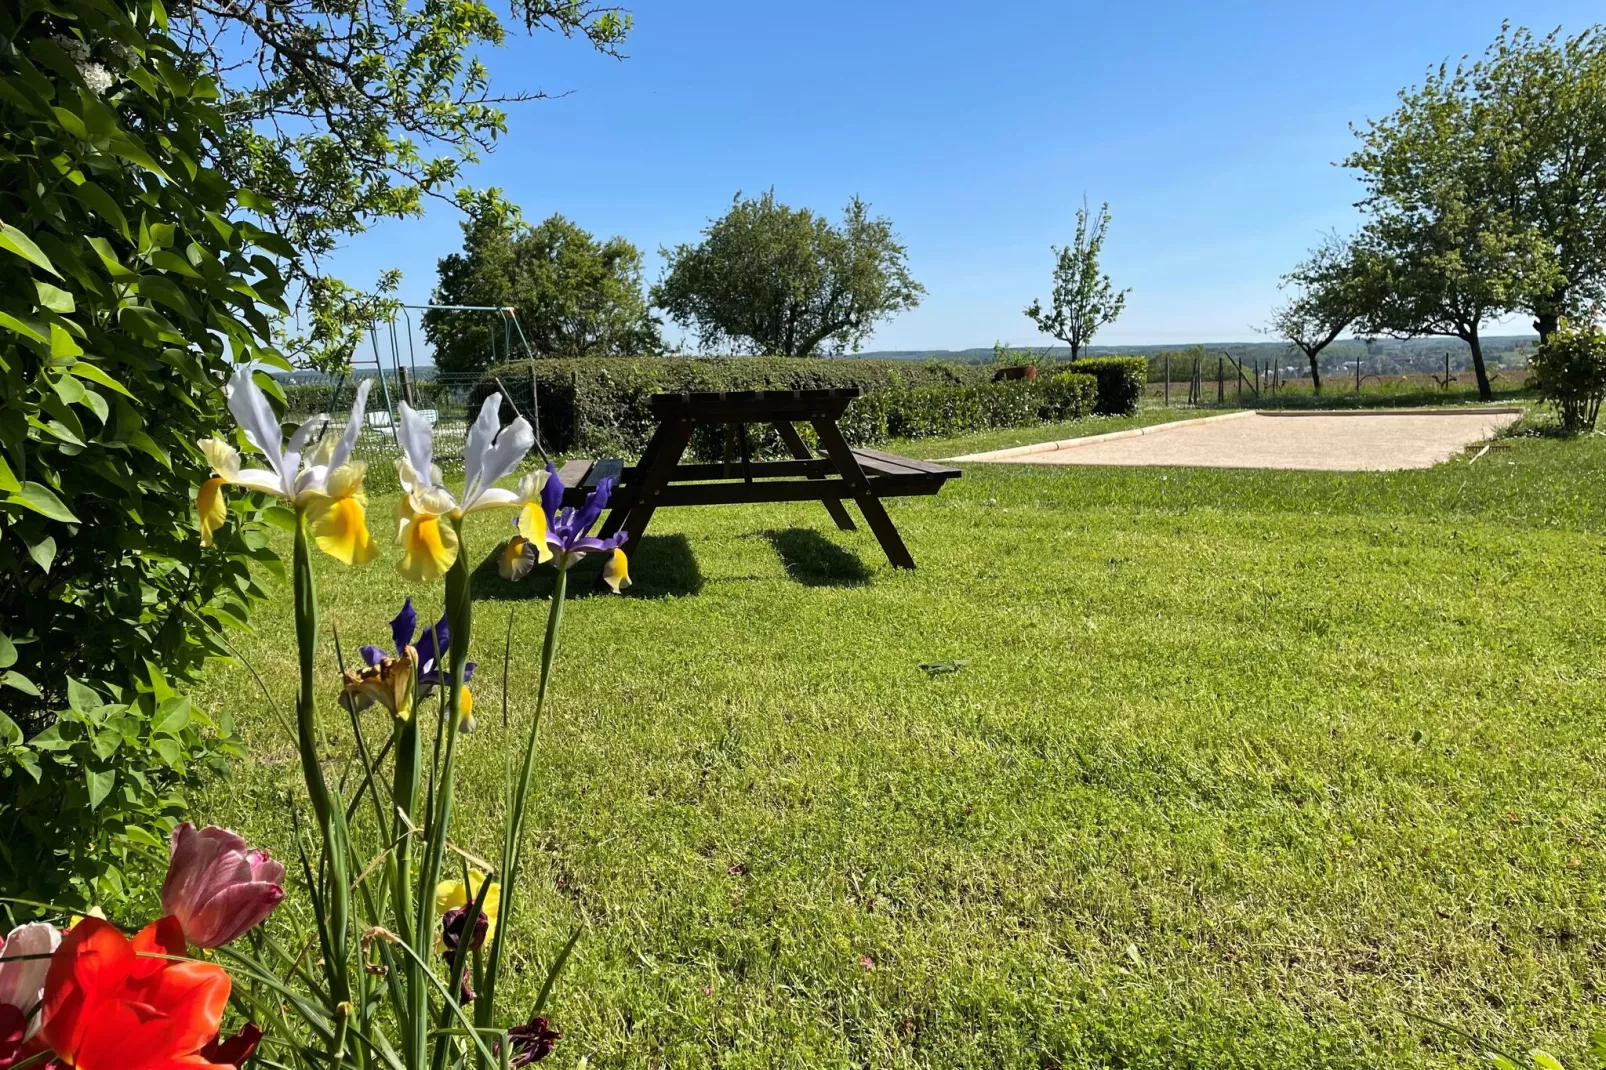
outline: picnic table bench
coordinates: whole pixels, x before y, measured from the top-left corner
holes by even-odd
[[[845,440],[837,422],[859,391],[858,387],[824,389],[670,393],[656,395],[649,400],[658,424],[637,464],[628,466],[620,459],[575,459],[559,469],[566,505],[577,506],[605,477],[617,481],[600,535],[605,537],[623,529],[630,534],[624,550],[631,555],[658,508],[819,500],[841,530],[856,530],[843,500],[854,500],[893,566],[913,569],[915,563],[880,500],[886,497],[936,494],[947,480],[962,475],[959,469],[870,449],[852,449]],[[714,463],[681,463],[682,456],[699,426],[718,425],[727,428],[727,459]],[[793,459],[769,461],[753,460],[746,428],[753,424],[773,426]],[[824,456],[814,456],[794,424],[806,423],[813,428]]]

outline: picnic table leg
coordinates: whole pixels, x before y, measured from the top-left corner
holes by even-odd
[[[809,460],[814,459],[797,430],[790,422],[778,421],[772,425],[795,459],[800,460]],[[846,531],[855,531],[856,527],[850,515],[839,499],[826,499],[823,503],[828,513],[840,529]],[[816,480],[825,479],[820,475],[807,477]]]
[[[855,498],[871,529],[894,567],[914,569],[916,564],[886,511],[871,487],[868,480],[834,421],[826,418],[818,418],[811,420],[822,445],[842,477],[855,491]]]
[[[652,501],[669,483],[669,479],[692,437],[694,421],[682,418],[669,421],[659,426],[636,469],[637,477],[632,488],[632,501],[614,510],[607,519],[599,535],[606,537],[622,529],[628,532],[629,537],[623,548],[627,555],[633,556],[656,508]]]

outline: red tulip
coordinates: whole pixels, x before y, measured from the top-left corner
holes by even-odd
[[[170,867],[161,891],[162,910],[178,919],[187,941],[201,948],[215,948],[227,944],[265,919],[283,898],[284,865],[271,860],[265,850],[248,850],[244,839],[228,830],[213,826],[198,831],[187,821],[175,828],[171,842]]]
[[[215,1066],[200,1053],[217,1036],[230,991],[229,975],[217,965],[184,959],[185,940],[177,918],[165,917],[145,928],[130,941],[114,926],[93,917],[79,922],[65,937],[51,961],[44,992],[41,1037],[62,1060],[77,1070],[167,1070]]]
[[[262,1030],[253,1023],[245,1026],[234,1036],[225,1041],[220,1035],[202,1049],[200,1054],[203,1059],[216,1066],[238,1066],[247,1061],[255,1052],[263,1036]]]

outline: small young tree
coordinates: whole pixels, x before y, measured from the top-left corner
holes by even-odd
[[[1057,257],[1050,307],[1046,312],[1037,298],[1023,312],[1043,332],[1057,338],[1070,347],[1072,361],[1076,360],[1099,328],[1115,321],[1123,310],[1130,288],[1116,293],[1108,275],[1100,272],[1099,260],[1109,224],[1108,204],[1104,203],[1090,222],[1086,204],[1078,210],[1076,233],[1072,245],[1052,248]]]
[[[1305,354],[1309,362],[1315,394],[1322,391],[1319,356],[1362,312],[1362,295],[1352,243],[1335,235],[1330,237],[1282,280],[1282,287],[1293,290],[1290,299],[1274,311],[1268,332],[1287,340]]]
[[[1606,332],[1597,324],[1573,325],[1563,318],[1548,338],[1541,344],[1530,362],[1535,387],[1545,399],[1555,405],[1567,433],[1576,434],[1592,430],[1595,426],[1606,390]]]

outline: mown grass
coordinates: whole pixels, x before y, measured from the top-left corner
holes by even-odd
[[[1601,836],[1606,700],[1606,440],[1513,439],[1469,465],[1465,457],[1425,472],[1362,474],[975,465],[940,495],[891,506],[920,570],[892,572],[867,532],[838,533],[817,504],[661,512],[635,563],[631,597],[581,596],[569,608],[531,822],[541,861],[521,903],[514,951],[525,996],[573,924],[588,927],[556,995],[557,1066],[1344,1067],[1473,1065],[1467,1046],[1411,1016],[1438,1018],[1517,1047],[1541,1045],[1576,1060],[1606,1021]],[[503,770],[529,720],[547,583],[504,584],[486,567],[476,608],[478,732],[468,739],[460,778],[459,841],[471,851],[495,852]],[[284,852],[299,778],[291,750],[244,669],[223,666],[210,677],[206,704],[236,711],[255,759],[203,803],[204,814]],[[388,558],[364,571],[320,565],[326,613],[348,647],[380,639],[405,592]],[[293,677],[287,596],[262,615],[244,650],[286,709]],[[1067,434],[1050,427],[910,447],[939,457]],[[469,534],[476,560],[492,553],[506,519],[474,517]],[[510,612],[516,639],[503,729],[500,648]],[[440,590],[411,590],[426,612],[439,612]],[[966,661],[958,672],[928,676],[921,663]],[[332,758],[346,754],[330,703]]]

